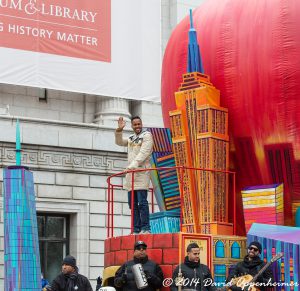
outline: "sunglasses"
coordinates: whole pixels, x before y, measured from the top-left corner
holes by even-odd
[[[138,247],[135,249],[141,251],[142,250],[146,250],[146,248],[144,247]]]
[[[256,252],[260,250],[259,249],[254,247],[248,247],[249,250],[252,250]]]

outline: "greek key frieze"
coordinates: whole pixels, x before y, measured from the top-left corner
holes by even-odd
[[[38,149],[22,149],[22,165],[27,166],[33,169],[36,168],[56,170],[64,170],[68,171],[73,170],[77,171],[104,172],[119,172],[123,170],[126,165],[126,160],[124,157],[108,156],[105,152],[105,155],[89,153],[82,153],[44,150]],[[6,166],[15,164],[15,150],[12,148],[2,147],[0,159],[3,166]]]

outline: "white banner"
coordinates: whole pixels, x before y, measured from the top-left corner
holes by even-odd
[[[5,83],[69,91],[142,100],[160,101],[161,53],[161,13],[160,0],[4,0],[0,0],[0,83]]]

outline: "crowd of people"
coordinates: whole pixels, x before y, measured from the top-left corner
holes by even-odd
[[[96,291],[107,290],[130,291],[137,291],[141,289],[139,285],[139,280],[143,278],[144,282],[143,290],[148,291],[156,291],[163,287],[164,279],[164,275],[160,266],[156,263],[148,258],[147,251],[147,244],[142,241],[137,241],[133,247],[134,251],[132,260],[125,262],[117,271],[114,278],[113,286],[107,287],[102,287],[102,281],[101,277],[97,277],[97,282]],[[183,263],[179,265],[174,269],[172,278],[168,278],[173,282],[169,285],[171,291],[183,290],[188,291],[214,291],[219,290],[212,277],[211,272],[208,266],[200,262],[200,247],[195,243],[190,243],[187,247],[186,252],[186,256]],[[46,285],[42,290],[49,291],[94,291],[88,279],[84,276],[80,274],[76,263],[76,259],[72,256],[68,255],[63,259],[61,272],[51,283]],[[265,265],[260,256],[262,249],[261,243],[254,241],[249,244],[247,254],[242,261],[235,265],[228,277],[226,281],[225,289],[221,288],[223,290],[229,289],[233,291],[240,291],[249,289],[236,285],[234,278],[248,274],[254,277]],[[259,290],[264,290],[274,282],[272,271],[269,266],[259,275],[253,284],[259,283]],[[141,273],[139,278],[134,270],[134,266],[141,265]],[[41,282],[45,283],[46,281],[43,277]]]

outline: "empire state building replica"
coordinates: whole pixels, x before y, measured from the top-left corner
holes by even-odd
[[[172,139],[176,165],[191,168],[197,168],[202,170],[185,169],[181,185],[183,201],[182,210],[183,216],[182,231],[194,233],[233,235],[233,226],[228,219],[228,198],[229,192],[228,188],[229,178],[227,173],[229,164],[228,110],[220,106],[220,91],[213,86],[208,75],[204,74],[196,32],[193,26],[192,14],[190,11],[190,21],[187,74],[183,74],[183,80],[177,92],[175,92],[176,110],[170,111]]]

